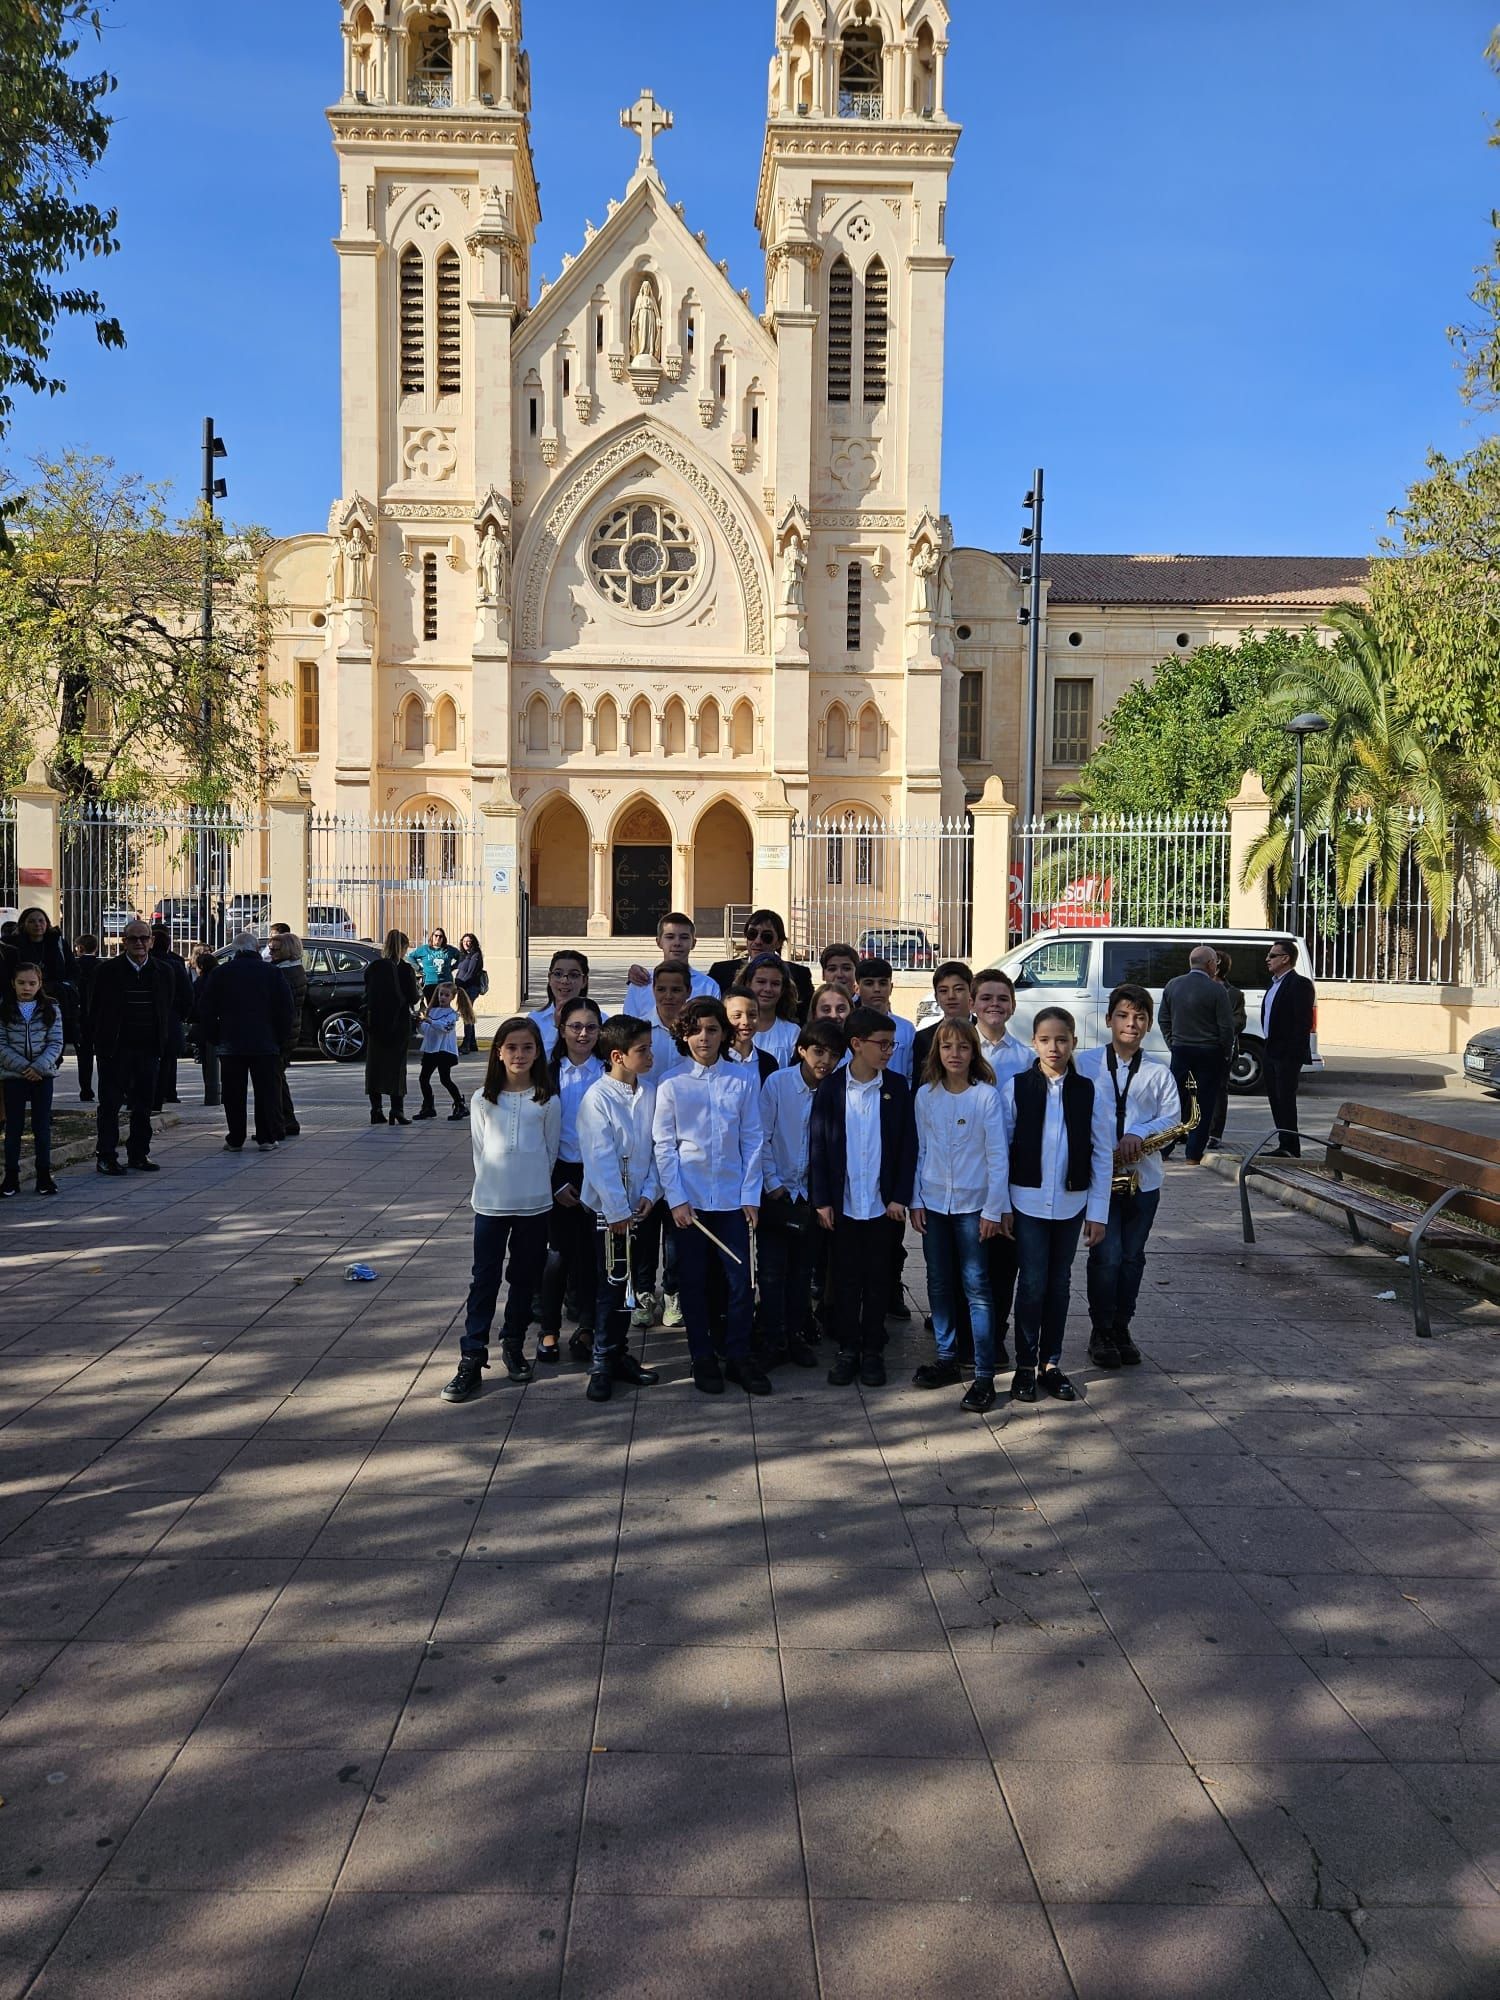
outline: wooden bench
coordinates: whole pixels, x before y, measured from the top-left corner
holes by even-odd
[[[1422,1247],[1448,1247],[1500,1258],[1500,1240],[1473,1226],[1476,1222],[1500,1229],[1500,1140],[1358,1103],[1345,1102],[1327,1138],[1302,1132],[1301,1138],[1326,1149],[1321,1172],[1295,1159],[1262,1156],[1284,1136],[1274,1128],[1242,1162],[1238,1174],[1244,1241],[1256,1241],[1248,1191],[1251,1176],[1263,1177],[1344,1210],[1352,1238],[1361,1243],[1359,1220],[1375,1221],[1408,1240],[1415,1331],[1430,1338],[1431,1330],[1420,1265]],[[1419,1215],[1381,1190],[1397,1190],[1425,1204]]]

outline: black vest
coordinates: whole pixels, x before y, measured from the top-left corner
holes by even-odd
[[[1010,1148],[1010,1181],[1016,1186],[1040,1188],[1042,1176],[1042,1146],[1048,1084],[1039,1064],[1014,1078],[1016,1125]],[[1086,1192],[1090,1185],[1092,1158],[1092,1124],[1095,1086],[1089,1079],[1079,1076],[1070,1064],[1062,1085],[1064,1123],[1069,1153],[1065,1183],[1067,1192]]]

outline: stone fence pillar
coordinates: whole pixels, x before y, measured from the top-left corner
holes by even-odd
[[[60,810],[62,795],[50,784],[45,764],[39,756],[29,765],[24,782],[14,790],[18,908],[42,907],[54,923],[61,919]]]
[[[996,773],[987,779],[982,796],[970,809],[973,824],[971,964],[976,971],[999,962],[1009,945],[1013,832],[1016,808],[1006,797],[1002,780]]]
[[[287,923],[298,937],[305,935],[308,919],[308,887],[311,870],[310,825],[312,806],[311,789],[299,772],[288,771],[267,800],[269,861],[268,866],[272,919]]]
[[[795,815],[782,782],[773,778],[766,786],[755,812],[752,897],[755,907],[773,909],[781,913],[790,933],[794,930],[792,908],[792,826]]]
[[[1244,774],[1239,792],[1227,805],[1230,827],[1228,899],[1228,921],[1231,928],[1260,929],[1267,923],[1264,879],[1247,888],[1243,883],[1245,864],[1253,843],[1271,829],[1272,806],[1257,772],[1249,771]]]
[[[503,1019],[519,1011],[525,970],[521,963],[520,936],[521,879],[519,835],[524,810],[511,792],[507,778],[497,777],[488,797],[482,802],[481,907],[479,934],[491,986],[480,1012]]]

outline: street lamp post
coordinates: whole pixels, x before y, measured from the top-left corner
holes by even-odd
[[[1294,791],[1292,915],[1298,937],[1305,935],[1304,893],[1305,889],[1302,826],[1304,747],[1307,737],[1325,732],[1330,726],[1329,719],[1317,712],[1305,712],[1294,717],[1284,728],[1294,738],[1296,747],[1296,765]]]
[[[1018,622],[1028,629],[1027,694],[1023,773],[1022,858],[1021,904],[1023,937],[1030,937],[1033,926],[1034,823],[1037,811],[1037,740],[1040,682],[1040,655],[1044,474],[1041,468],[1035,469],[1032,486],[1021,503],[1030,513],[1030,522],[1021,532],[1021,544],[1028,558],[1019,578],[1028,588],[1027,602],[1018,611]]]
[[[213,417],[204,419],[202,439],[202,499],[204,510],[204,554],[201,628],[202,670],[199,711],[200,761],[204,795],[200,803],[200,825],[197,844],[200,937],[205,947],[224,942],[212,924],[212,835],[208,817],[208,780],[212,763],[212,687],[214,628],[214,521],[216,501],[227,497],[227,483],[216,473],[216,461],[228,456],[224,442],[218,435]]]

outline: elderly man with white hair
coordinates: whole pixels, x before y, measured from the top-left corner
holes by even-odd
[[[1200,1164],[1213,1126],[1215,1111],[1226,1088],[1235,1044],[1235,1013],[1227,988],[1217,979],[1218,953],[1212,945],[1201,944],[1191,951],[1188,972],[1171,980],[1163,991],[1158,1024],[1170,1050],[1172,1074],[1177,1081],[1187,1116],[1187,1080],[1191,1077],[1198,1108],[1198,1124],[1186,1141],[1185,1157],[1191,1165]]]
[[[235,938],[230,955],[210,976],[198,1011],[203,1031],[220,1049],[222,1095],[227,1125],[226,1149],[239,1152],[247,1137],[247,1085],[254,1084],[255,1142],[262,1151],[274,1148],[282,1135],[280,1049],[292,1029],[292,1000],[289,985],[279,968],[261,958],[259,938],[247,929]]]

